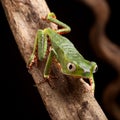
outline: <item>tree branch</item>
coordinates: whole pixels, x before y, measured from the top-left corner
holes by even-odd
[[[37,86],[38,90],[51,117],[51,119],[56,120],[84,120],[88,119],[93,120],[107,120],[107,119],[102,110],[96,101],[94,97],[91,92],[87,89],[86,84],[77,79],[74,79],[64,75],[60,72],[55,62],[56,61],[53,61],[54,63],[51,68],[51,78],[49,82],[45,82],[42,84],[38,84],[42,81],[44,81],[43,75],[43,71],[45,63],[45,61],[43,61],[37,66],[34,65],[30,71],[29,71],[33,78]],[[41,18],[46,16],[49,12],[49,10],[44,0],[34,0],[36,1],[30,0],[1,0],[4,9],[9,23],[19,49],[26,63],[27,63],[33,48],[33,44],[36,32],[39,28],[43,29],[51,25],[45,21],[44,22]],[[56,28],[56,26],[52,24],[51,27]],[[55,88],[51,87],[51,85],[53,86],[54,84]]]

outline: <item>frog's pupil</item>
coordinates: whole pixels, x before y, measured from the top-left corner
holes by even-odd
[[[71,64],[69,67],[70,71],[71,70],[73,66]]]

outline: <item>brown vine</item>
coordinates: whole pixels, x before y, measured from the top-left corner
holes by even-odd
[[[103,94],[103,103],[105,108],[111,116],[113,116],[116,120],[120,120],[120,109],[118,104],[117,106],[116,99],[117,97],[120,92],[120,47],[109,40],[109,39],[106,35],[105,31],[107,22],[108,22],[110,11],[109,7],[106,1],[107,0],[83,0],[83,2],[89,6],[92,10],[95,16],[95,22],[91,29],[90,34],[90,38],[92,46],[96,53],[99,57],[107,62],[113,66],[116,70],[118,74],[117,78],[110,83],[106,88]]]

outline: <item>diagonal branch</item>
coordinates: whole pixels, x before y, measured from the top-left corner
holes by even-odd
[[[43,75],[43,70],[45,62],[46,61],[42,61],[38,66],[33,66],[31,70],[30,69],[30,74],[32,75],[35,82],[37,86],[38,90],[51,117],[51,119],[56,120],[75,120],[83,120],[88,119],[93,120],[91,119],[103,120],[107,120],[107,119],[91,92],[87,89],[86,84],[80,81],[61,74],[56,66],[55,60],[54,63],[51,68],[51,76],[55,76],[51,78],[51,80],[55,87],[53,88],[47,83],[49,82],[45,82],[42,84],[38,84],[41,83],[39,82],[44,80]],[[45,21],[44,22],[41,18],[46,16],[48,14],[49,10],[44,0],[1,0],[4,9],[9,23],[19,49],[26,63],[28,63],[27,62],[32,51],[33,45],[34,40],[37,29],[40,28],[42,29],[51,25]],[[56,27],[53,23],[51,27],[56,28]]]

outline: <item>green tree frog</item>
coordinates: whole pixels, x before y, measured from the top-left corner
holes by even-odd
[[[45,19],[56,24],[61,27],[61,29],[55,30],[54,30],[50,28],[46,28],[43,30],[39,29],[37,32],[35,40],[34,45],[33,51],[29,59],[28,64],[29,69],[35,61],[35,58],[37,58],[41,61],[45,58],[48,46],[48,38],[50,41],[51,45],[49,49],[49,52],[47,60],[44,71],[44,78],[49,78],[50,67],[52,60],[53,56],[54,56],[60,65],[61,71],[63,74],[84,79],[88,79],[92,90],[93,92],[95,87],[93,76],[93,73],[95,73],[97,69],[97,65],[95,62],[91,62],[85,59],[78,51],[75,47],[72,42],[65,37],[60,34],[62,34],[67,33],[71,31],[71,29],[69,26],[62,22],[57,19],[56,20],[56,15],[52,12],[50,12]],[[36,52],[37,50],[37,54],[36,56]]]

